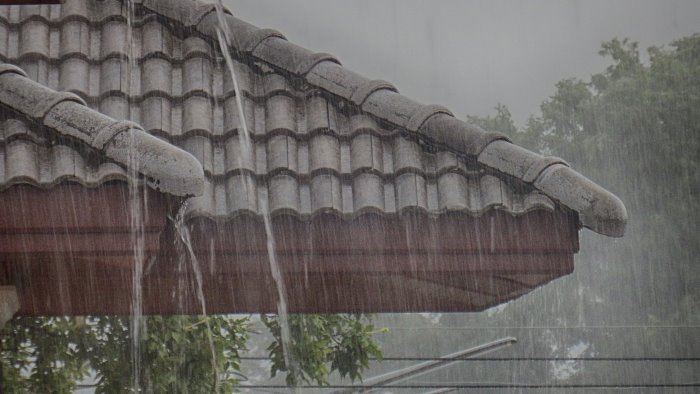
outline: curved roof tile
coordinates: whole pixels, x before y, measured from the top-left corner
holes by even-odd
[[[191,212],[209,216],[235,215],[241,212],[259,212],[258,201],[267,200],[274,210],[305,215],[329,209],[350,217],[370,209],[393,214],[405,209],[422,209],[435,213],[459,209],[475,215],[496,206],[515,214],[537,208],[553,209],[552,199],[578,213],[584,226],[605,235],[622,236],[628,218],[623,204],[614,196],[568,167],[563,160],[542,156],[513,145],[501,134],[488,132],[453,117],[445,107],[422,105],[401,94],[388,82],[370,80],[343,67],[333,56],[310,51],[287,41],[281,33],[251,25],[228,14],[224,16],[232,43],[244,108],[255,150],[242,157],[238,148],[238,115],[231,80],[216,54],[218,17],[214,5],[182,0],[143,0],[134,25],[140,53],[134,77],[136,95],[130,96],[122,88],[127,83],[121,68],[126,55],[124,43],[126,20],[117,0],[105,0],[98,3],[68,0],[62,7],[0,11],[0,26],[18,31],[5,49],[0,42],[0,57],[16,62],[41,84],[76,93],[91,107],[121,120],[132,114],[147,131],[187,150],[202,164],[205,178],[203,195],[192,200]],[[123,155],[123,143],[114,142],[111,150],[106,149],[110,135],[121,136],[118,126],[103,126],[100,133],[87,130],[85,141],[115,156]],[[49,36],[58,43],[59,51],[48,47]],[[76,112],[81,103],[64,104]],[[39,44],[24,38],[41,36]],[[67,95],[66,100],[80,100]]]
[[[132,122],[116,120],[87,107],[83,100],[71,93],[58,92],[29,79],[24,71],[13,65],[0,63],[0,105],[17,113],[48,129],[56,132],[59,136],[82,142],[101,152],[107,157],[126,167],[135,162],[139,173],[146,177],[147,182],[155,189],[178,196],[202,195],[204,176],[200,163],[190,154],[168,143],[149,135],[139,126]],[[26,163],[32,160],[22,160]]]

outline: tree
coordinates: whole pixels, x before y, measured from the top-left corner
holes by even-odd
[[[364,315],[355,314],[351,315],[294,315],[290,322],[292,337],[292,356],[297,365],[294,369],[299,370],[295,373],[287,373],[287,385],[296,386],[302,383],[311,383],[328,384],[329,368],[338,372],[342,378],[349,377],[353,381],[361,379],[361,372],[369,366],[370,356],[380,360],[382,356],[380,349],[372,340],[372,334],[386,331],[367,323]],[[263,315],[262,320],[272,333],[275,339],[268,348],[272,361],[272,377],[279,371],[289,372],[292,368],[285,364],[282,346],[279,320],[274,316]]]
[[[493,116],[487,115],[486,117],[482,117],[473,115],[467,115],[467,122],[475,124],[486,130],[494,131],[498,131],[507,135],[512,136],[516,135],[518,129],[507,106],[498,102],[494,109],[497,113]]]
[[[560,153],[578,167],[618,194],[627,205],[631,220],[626,243],[631,246],[621,257],[632,257],[639,263],[635,269],[640,270],[638,288],[654,289],[661,283],[686,283],[686,286],[669,286],[662,297],[652,291],[638,294],[647,304],[660,306],[657,311],[663,313],[662,320],[673,315],[673,311],[663,305],[676,297],[693,297],[699,301],[698,295],[685,289],[697,289],[698,285],[681,276],[689,272],[696,272],[696,257],[699,251],[697,214],[700,204],[700,84],[700,35],[696,34],[672,42],[669,49],[651,47],[649,65],[641,64],[636,43],[618,39],[604,43],[600,54],[612,58],[612,64],[602,73],[593,76],[590,82],[567,80],[557,85],[557,92],[541,105],[542,115],[529,123],[524,133],[530,140],[539,140],[539,150]]]
[[[545,312],[534,297],[519,300],[519,309],[510,311],[510,320],[522,321],[528,318],[517,314],[538,310],[541,314],[555,313],[561,325],[593,325],[686,326],[699,324],[697,306],[700,301],[700,268],[696,262],[700,253],[700,242],[697,237],[700,206],[700,45],[700,33],[673,41],[667,48],[648,48],[649,63],[641,62],[637,42],[616,39],[603,43],[599,54],[611,60],[609,67],[587,80],[565,79],[556,84],[554,94],[542,102],[538,116],[531,116],[523,128],[514,127],[506,107],[497,106],[495,116],[469,118],[483,127],[508,134],[517,143],[544,154],[562,156],[576,169],[619,196],[627,207],[630,219],[625,237],[618,244],[586,232],[581,234],[587,247],[579,254],[575,275],[552,284],[542,291],[555,294],[564,305]],[[651,355],[692,355],[698,348],[688,345],[694,341],[678,331],[674,339],[649,328],[621,338],[606,331],[585,334],[592,354],[624,355],[634,351]],[[565,352],[584,338],[583,333],[563,331],[558,343],[550,346]],[[609,378],[609,371],[587,364],[587,377],[598,375],[602,382]]]
[[[96,393],[124,393],[132,387],[134,351],[131,342],[131,317],[101,316],[83,317],[23,317],[12,320],[0,333],[3,392],[71,393],[85,378],[93,376],[97,382],[95,387]],[[252,329],[249,317],[215,316],[148,316],[143,318],[140,346],[140,387],[147,393],[183,392],[192,393],[233,392],[240,379],[240,353],[244,351]],[[299,368],[286,376],[290,384],[309,383],[328,384],[327,375],[336,369],[342,376],[357,380],[368,366],[369,357],[381,357],[381,353],[371,337],[378,331],[368,322],[368,317],[360,315],[292,315],[291,321],[293,336],[292,350],[299,362]],[[263,320],[276,339],[269,347],[272,362],[272,376],[280,371],[289,372],[282,356],[279,338],[279,326],[275,316],[265,316]]]

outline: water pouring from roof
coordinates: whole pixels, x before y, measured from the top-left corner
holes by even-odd
[[[133,250],[132,281],[131,314],[131,341],[132,393],[142,393],[141,382],[141,341],[143,314],[143,274],[145,258],[144,247],[144,217],[147,213],[144,208],[146,196],[146,192],[142,185],[139,172],[140,164],[140,156],[137,152],[135,133],[130,133],[128,152],[129,164],[127,168],[128,174],[129,208],[131,246]],[[128,109],[129,117],[133,118],[130,101],[133,93],[133,87],[134,71],[137,66],[133,34],[135,13],[134,8],[134,0],[125,0],[127,23],[126,41],[124,44],[126,48],[126,93],[128,100]]]
[[[269,205],[267,199],[262,198],[259,202],[263,219],[266,238],[266,247],[270,269],[277,289],[277,307],[284,360],[289,373],[293,375],[297,375],[297,363],[291,352],[292,341],[288,314],[287,291],[282,272],[277,259],[274,232],[273,234]],[[216,11],[218,24],[216,31],[219,46],[225,60],[227,69],[232,80],[239,119],[238,136],[240,144],[239,157],[239,165],[253,154],[253,148],[242,101],[242,94],[230,54],[231,42],[230,31],[225,17],[223,5],[220,0],[216,4]],[[252,190],[252,180],[247,178],[244,186]]]

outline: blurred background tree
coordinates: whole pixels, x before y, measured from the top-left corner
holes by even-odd
[[[610,59],[610,65],[603,72],[592,75],[589,80],[565,79],[555,85],[554,93],[540,104],[540,114],[531,116],[523,127],[516,127],[506,106],[498,103],[492,116],[468,116],[468,120],[487,129],[506,133],[516,143],[538,152],[563,157],[576,169],[620,197],[627,207],[630,219],[625,237],[615,244],[589,232],[581,232],[581,243],[588,246],[577,256],[577,267],[573,277],[550,285],[561,300],[549,306],[551,310],[530,304],[535,298],[524,297],[517,308],[510,308],[508,320],[517,321],[527,320],[520,314],[536,312],[540,317],[554,312],[562,326],[653,326],[679,327],[675,338],[653,329],[630,332],[625,339],[604,329],[585,340],[592,345],[587,354],[623,354],[639,353],[696,356],[697,346],[690,346],[680,327],[700,325],[697,309],[700,304],[700,244],[698,227],[700,207],[700,33],[673,41],[669,46],[648,48],[648,61],[641,61],[637,43],[626,39],[614,39],[602,44],[599,54]],[[570,348],[584,337],[575,332],[551,346],[560,352]],[[588,376],[598,376],[603,381],[609,372],[602,368],[594,373],[595,364],[588,364]],[[576,307],[559,308],[559,302]]]

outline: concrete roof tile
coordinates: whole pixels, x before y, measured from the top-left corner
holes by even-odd
[[[352,172],[365,171],[383,173],[384,168],[383,163],[384,159],[383,144],[380,138],[370,133],[359,133],[352,138],[350,145]]]
[[[321,62],[314,67],[306,76],[306,80],[314,86],[338,96],[351,100],[356,91],[363,86],[375,87],[372,81],[341,66],[333,62]],[[361,105],[365,98],[374,90],[367,88],[367,93],[358,95],[353,102],[357,105]]]
[[[53,131],[52,137],[60,139],[65,138],[83,143],[85,148],[101,151],[106,157],[128,167],[132,153],[139,157],[137,171],[144,176],[153,187],[175,195],[183,196],[200,194],[204,179],[200,164],[189,154],[146,133],[135,125],[110,118],[86,106],[84,102],[73,94],[57,92],[22,75],[11,67],[0,67],[0,106],[6,111],[10,111],[31,121],[34,127]],[[77,168],[84,166],[76,164],[67,166],[62,162],[42,166],[46,161],[42,159],[45,153],[39,150],[52,148],[17,140],[18,144],[5,144],[5,155],[12,164],[8,166],[0,184],[10,185],[20,181],[38,184],[54,184],[58,178],[76,177],[76,173],[56,175],[54,169]],[[75,160],[75,155],[68,155],[65,160]]]
[[[414,113],[422,109],[422,105],[414,101],[409,98],[389,89],[380,89],[372,92],[364,101],[362,105],[362,110],[394,124],[405,129]]]
[[[240,86],[245,116],[252,138],[252,152],[242,153],[239,135],[241,122],[231,79],[218,54],[219,46],[203,38],[216,39],[217,16],[212,5],[175,0],[144,0],[134,24],[136,66],[129,81],[126,19],[119,1],[67,0],[67,6],[50,8],[13,7],[0,16],[0,28],[9,31],[7,44],[0,43],[0,54],[28,71],[29,77],[50,88],[76,92],[92,108],[118,119],[136,119],[145,130],[185,150],[203,172],[202,195],[191,199],[190,214],[214,217],[259,213],[267,203],[275,214],[311,215],[331,210],[350,218],[368,211],[395,214],[408,208],[433,212],[462,211],[477,215],[495,207],[517,214],[536,209],[555,209],[557,203],[581,213],[584,225],[611,235],[620,235],[626,219],[608,193],[553,159],[544,158],[510,144],[502,135],[485,131],[454,118],[444,107],[422,105],[398,93],[390,83],[364,77],[342,67],[332,56],[317,53],[288,42],[279,32],[258,28],[230,15],[225,16],[236,53],[234,66]],[[0,153],[6,158],[0,173],[0,187],[10,186],[19,175],[38,184],[53,177],[34,173],[41,168],[55,168],[61,174],[73,165],[74,173],[92,180],[116,174],[122,169],[109,161],[104,171],[84,171],[90,164],[68,159],[54,163],[42,162],[36,149],[44,149],[38,139],[32,147],[16,145],[8,137],[0,138]],[[40,119],[55,103],[31,106],[29,100],[1,95],[0,101],[18,103],[31,118]],[[128,134],[119,133],[101,144],[113,157],[125,159]],[[160,148],[149,149],[146,155],[156,169],[166,172],[172,163],[159,159]],[[8,154],[22,158],[27,166],[8,168]],[[141,132],[139,136],[147,145],[159,140]],[[82,118],[91,118],[83,110],[70,107]],[[593,204],[588,197],[594,195],[602,202]],[[75,133],[92,129],[81,125]],[[95,131],[117,126],[95,126]],[[197,173],[191,173],[191,181],[196,183]],[[578,186],[567,192],[570,183]]]
[[[0,102],[5,103],[11,103],[13,109],[41,123],[48,111],[60,102],[71,101],[85,105],[84,101],[73,94],[65,92],[50,94],[51,90],[42,85],[27,78],[17,73],[10,72],[0,73],[0,84],[3,88],[0,92]]]

